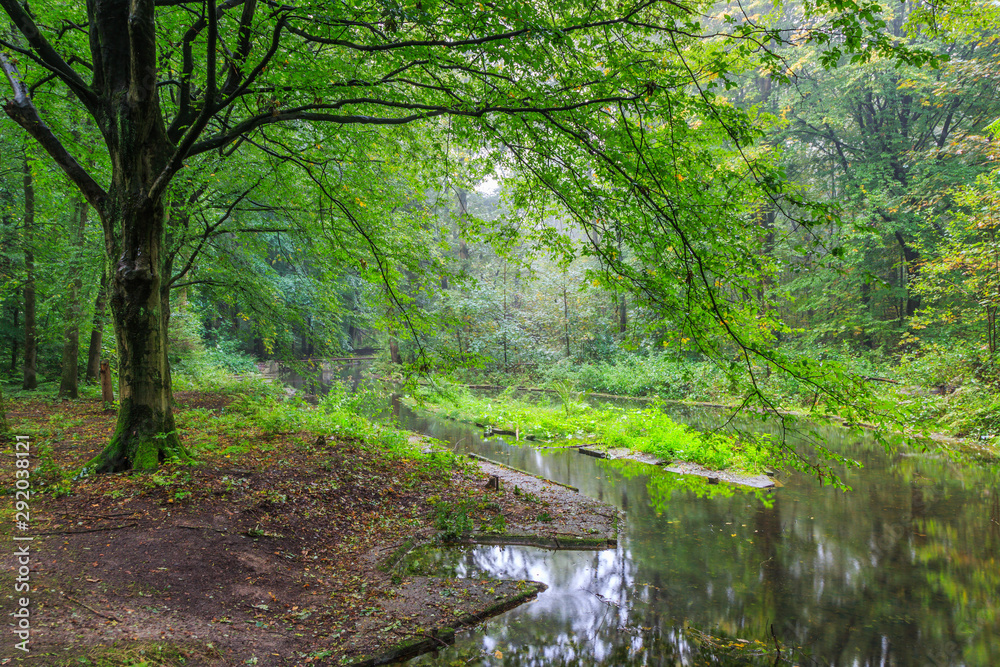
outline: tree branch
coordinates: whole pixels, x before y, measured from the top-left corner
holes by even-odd
[[[210,238],[214,236],[214,232],[229,218],[234,208],[254,190],[259,186],[264,177],[261,177],[254,185],[239,195],[226,210],[225,212],[214,224],[206,225],[205,230],[198,244],[189,256],[183,268],[168,280],[167,287],[169,288],[181,278],[188,273],[193,266],[196,259]]]
[[[238,34],[236,50],[229,63],[230,70],[226,81],[222,87],[223,95],[228,96],[239,87],[242,77],[242,68],[250,54],[252,34],[251,30],[253,17],[257,6],[257,0],[248,0],[244,5],[237,33]]]
[[[317,36],[290,25],[288,31],[311,42],[326,45],[339,46],[361,52],[373,53],[418,47],[441,47],[449,49],[455,49],[473,46],[480,46],[500,41],[509,40],[530,34],[532,29],[527,27],[520,29],[473,38],[456,40],[414,40],[372,45],[359,44],[345,40]],[[687,13],[692,11],[688,8],[671,0],[649,0],[639,3],[624,15],[603,21],[590,22],[558,28],[562,34],[631,23],[631,17],[659,2],[665,2]]]
[[[201,16],[187,30],[181,40],[182,63],[179,81],[180,97],[178,104],[178,112],[169,126],[168,134],[173,142],[180,142],[183,131],[197,118],[197,112],[192,106],[191,79],[195,71],[193,52],[194,41],[211,22],[211,16]],[[240,43],[243,44],[243,37],[247,38],[247,46],[249,50],[249,32],[243,32],[248,10],[256,5],[256,0],[226,0],[213,11],[216,22],[228,10],[244,4],[244,9],[240,26]],[[181,6],[195,3],[179,2],[161,3],[157,1],[156,6]],[[223,107],[219,106],[216,111]]]
[[[206,126],[216,110],[215,98],[217,93],[216,72],[216,51],[218,39],[218,14],[215,0],[207,0],[208,36],[206,51],[206,84],[202,109],[197,119],[189,128],[169,160],[150,188],[147,196],[154,201],[163,193],[175,173],[179,170],[188,154],[189,150]]]
[[[36,140],[64,171],[79,189],[87,200],[103,217],[104,213],[104,203],[108,194],[104,190],[67,150],[59,139],[42,120],[28,93],[28,89],[20,78],[15,66],[0,51],[0,66],[3,70],[13,91],[14,99],[6,102],[3,107],[8,116],[22,127]]]
[[[25,38],[41,64],[54,73],[70,88],[91,114],[96,118],[99,110],[99,102],[96,94],[56,51],[42,35],[38,27],[21,5],[20,0],[0,0],[0,5],[8,15]]]
[[[286,25],[287,16],[282,16],[276,23],[272,34],[271,43],[268,50],[262,58],[239,86],[220,103],[219,109],[224,109],[241,96],[247,89],[259,76],[265,69],[279,49],[281,44],[281,33]]]
[[[478,109],[464,110],[460,108],[381,100],[374,98],[360,98],[343,100],[333,104],[306,105],[284,111],[277,111],[252,117],[240,123],[227,132],[222,132],[193,146],[189,155],[194,155],[221,147],[260,127],[293,120],[304,120],[342,124],[387,125],[403,125],[440,116],[449,116],[477,118],[497,114],[520,116],[535,114],[543,115],[571,111],[583,108],[636,101],[642,94],[631,96],[615,96],[586,100],[577,103],[551,107],[539,106],[512,107],[508,106],[485,106]],[[334,110],[353,105],[369,105],[418,112],[403,116],[389,117],[348,114],[316,113],[320,110]]]

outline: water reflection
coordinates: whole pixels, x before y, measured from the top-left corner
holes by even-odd
[[[398,404],[393,411],[403,426],[449,442],[460,452],[473,452],[576,486],[587,495],[624,509],[628,518],[617,549],[601,552],[553,552],[527,547],[483,547],[442,554],[436,566],[463,575],[541,580],[550,587],[535,601],[505,614],[463,637],[454,649],[415,659],[415,664],[621,665],[772,664],[775,635],[788,658],[788,647],[797,647],[794,664],[845,666],[983,666],[1000,664],[1000,494],[995,471],[958,467],[940,458],[887,453],[872,442],[832,428],[824,432],[828,446],[864,465],[841,472],[852,490],[844,493],[803,475],[788,475],[781,490],[751,492],[666,473],[636,464],[601,461],[563,450],[544,450],[481,437],[477,428],[412,412]],[[692,626],[720,637],[759,641],[737,657],[726,657],[725,641],[709,648],[687,629]],[[746,657],[759,648],[760,658]]]
[[[1000,575],[996,485],[991,472],[957,467],[934,457],[887,455],[865,439],[841,440],[842,433],[832,428],[824,434],[829,444],[865,467],[841,471],[853,490],[847,493],[819,485],[813,478],[791,474],[780,491],[746,491],[622,462],[599,461],[570,452],[513,445],[500,438],[480,439],[477,430],[458,423],[410,414],[404,406],[397,411],[403,424],[450,442],[461,451],[472,451],[580,488],[583,493],[625,509],[628,521],[617,550],[594,554],[547,551],[525,547],[482,547],[452,554],[455,563],[441,563],[464,575],[535,579],[551,586],[537,601],[509,613],[463,638],[457,647],[439,655],[419,658],[417,664],[450,664],[456,659],[490,662],[519,665],[729,664],[726,657],[693,642],[684,627],[692,625],[715,634],[758,641],[773,649],[772,627],[785,652],[794,646],[796,664],[845,665],[993,665],[1000,662],[1000,649],[992,638],[1000,635]],[[744,655],[731,664],[755,663]],[[774,653],[756,660],[771,665]]]

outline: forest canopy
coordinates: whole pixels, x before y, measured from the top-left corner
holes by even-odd
[[[36,255],[44,255],[73,294],[53,292],[69,342],[87,316],[110,306],[120,397],[117,427],[106,450],[89,465],[96,471],[154,468],[166,458],[188,459],[172,418],[171,319],[197,309],[203,334],[261,356],[314,356],[361,347],[366,330],[398,360],[424,368],[492,363],[509,370],[529,350],[547,349],[550,359],[657,351],[709,359],[729,391],[745,404],[778,411],[782,380],[826,411],[886,425],[899,421],[898,410],[872,390],[871,377],[809,345],[895,349],[932,322],[984,332],[995,353],[992,141],[986,127],[997,118],[997,46],[987,5],[852,2],[729,5],[675,2],[317,2],[93,0],[81,5],[0,0],[13,28],[0,37],[0,63],[6,76],[2,195],[8,248],[21,244],[11,268],[7,328],[18,329],[18,312],[35,322]],[[12,358],[34,346],[32,334],[11,335]],[[65,343],[64,368],[76,368],[76,341]],[[58,231],[52,243],[40,243],[42,219]],[[571,341],[570,325],[589,342]]]

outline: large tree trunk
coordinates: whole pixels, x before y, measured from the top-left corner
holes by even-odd
[[[111,0],[104,3],[88,3],[92,53],[95,69],[95,87],[101,92],[105,117],[100,123],[112,165],[112,182],[100,210],[105,236],[109,275],[109,298],[118,352],[119,408],[116,428],[107,448],[89,463],[97,472],[155,469],[161,461],[190,459],[180,442],[173,419],[171,381],[168,357],[169,276],[165,274],[165,237],[164,181],[179,164],[168,169],[175,147],[166,132],[155,84],[157,79],[154,3]],[[214,52],[206,67],[214,77]],[[214,24],[209,33],[214,43]]]
[[[88,207],[85,201],[79,200],[74,208],[75,236],[74,241],[78,250],[71,269],[71,278],[67,312],[67,324],[64,343],[59,392],[60,397],[78,398],[79,352],[79,333],[81,313],[80,298],[83,284],[81,275],[83,258],[80,250],[83,246]]]
[[[162,257],[164,212],[162,203],[145,201],[145,206],[134,208],[124,201],[120,209],[122,213],[123,243],[113,249],[119,254],[112,266],[110,301],[118,351],[119,407],[116,429],[107,448],[91,462],[97,472],[110,472],[130,469],[151,470],[167,459],[189,460],[189,456],[182,446],[176,432],[172,410],[172,390],[168,357],[169,289],[162,274],[163,264]]]
[[[88,383],[96,382],[99,376],[103,341],[103,331],[106,314],[108,285],[107,272],[103,271],[100,286],[96,299],[91,333],[88,351],[88,363],[85,378]]]
[[[33,390],[37,388],[37,340],[36,317],[36,297],[34,275],[33,232],[35,221],[35,195],[29,161],[25,158],[23,165],[24,208],[25,268],[26,277],[23,291],[25,318],[25,341],[22,390]]]

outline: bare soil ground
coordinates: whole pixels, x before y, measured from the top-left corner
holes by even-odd
[[[416,543],[432,539],[440,530],[442,507],[467,507],[477,539],[502,541],[503,534],[478,529],[506,524],[506,535],[613,542],[618,514],[613,510],[536,479],[473,465],[447,468],[390,456],[373,445],[303,432],[265,436],[249,423],[241,434],[213,434],[214,446],[199,451],[196,466],[165,466],[155,474],[119,474],[74,481],[69,495],[35,494],[31,499],[29,531],[15,529],[12,494],[0,502],[0,593],[6,611],[14,608],[17,567],[13,535],[35,535],[30,544],[30,653],[19,651],[9,629],[0,636],[0,664],[49,665],[276,665],[339,664],[349,658],[373,660],[396,646],[446,642],[452,630],[529,599],[541,588],[531,583],[405,577],[385,565]],[[50,425],[31,446],[51,445],[51,461],[62,470],[75,469],[97,453],[114,427],[114,416],[96,400],[15,402],[8,412],[15,430],[28,424]],[[232,398],[223,394],[177,393],[177,409],[220,414]],[[0,468],[0,487],[10,495],[14,480],[13,455]],[[485,489],[488,473],[503,477],[500,491]],[[229,438],[243,440],[241,454],[225,454]],[[33,469],[33,484],[44,482],[44,469]],[[6,453],[13,451],[11,436],[1,446]]]

